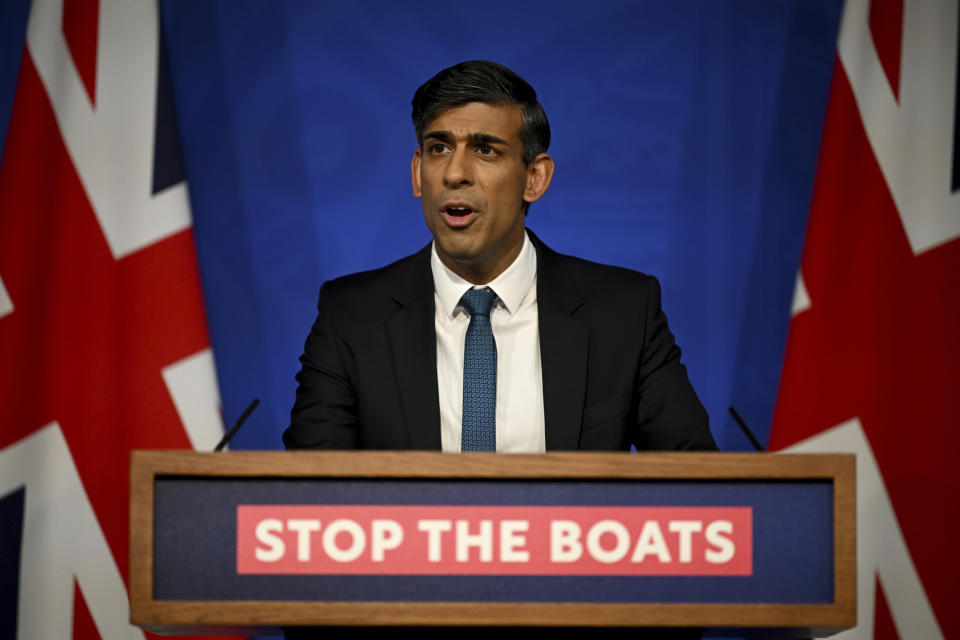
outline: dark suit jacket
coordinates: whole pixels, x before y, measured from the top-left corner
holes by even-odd
[[[531,234],[537,253],[537,294],[547,450],[629,450],[631,443],[641,450],[716,449],[705,412],[690,383],[660,304],[660,288],[655,278],[631,270],[598,264],[554,252]],[[434,294],[429,245],[417,253],[378,270],[349,275],[322,284],[317,318],[306,341],[291,424],[282,437],[287,448],[440,450],[441,442],[436,357]]]

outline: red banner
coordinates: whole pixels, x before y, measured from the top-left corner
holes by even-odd
[[[752,509],[748,507],[518,506],[242,505],[237,508],[237,571],[241,574],[468,575],[573,575],[744,576],[752,574]]]

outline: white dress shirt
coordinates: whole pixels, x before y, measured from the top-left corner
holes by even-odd
[[[491,323],[497,350],[496,430],[496,451],[511,453],[540,453],[545,451],[544,416],[536,286],[536,251],[525,232],[523,246],[519,255],[507,269],[491,282],[475,288],[491,288],[498,296],[491,311]],[[442,451],[461,452],[464,349],[469,313],[458,304],[464,293],[474,285],[457,275],[441,262],[434,245],[432,249],[431,265],[435,287],[435,324],[437,340],[437,370],[441,424]]]

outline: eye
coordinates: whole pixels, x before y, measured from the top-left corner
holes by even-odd
[[[477,152],[481,155],[487,156],[496,154],[496,150],[492,146],[483,144],[477,147]]]
[[[428,146],[428,151],[433,154],[442,154],[446,149],[446,145],[438,142]]]

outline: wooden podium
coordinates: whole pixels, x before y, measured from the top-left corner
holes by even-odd
[[[828,635],[856,625],[855,461],[852,455],[676,453],[550,453],[542,455],[448,454],[425,452],[229,452],[134,451],[131,470],[130,598],[132,623],[157,633],[219,633],[270,634],[296,626],[699,627],[714,635],[749,634],[751,630],[788,637]]]

